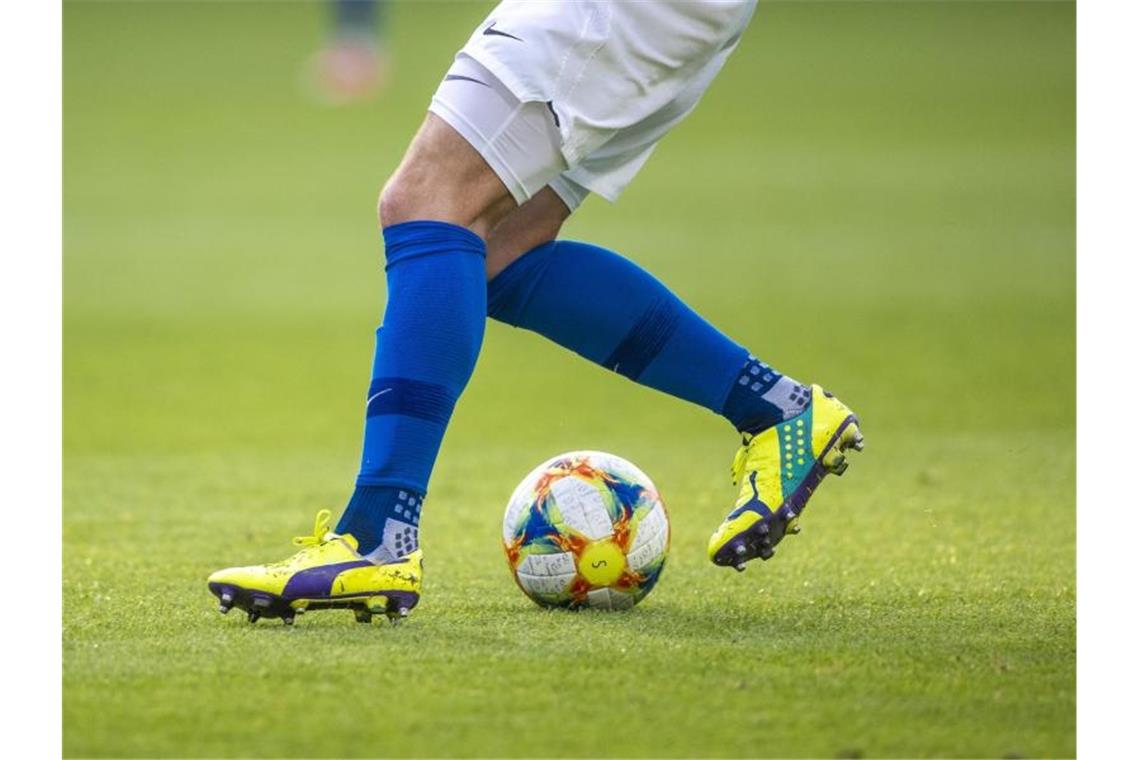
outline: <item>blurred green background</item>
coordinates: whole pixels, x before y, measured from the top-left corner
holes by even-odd
[[[318,508],[341,506],[355,472],[374,333],[384,299],[374,204],[451,58],[491,3],[395,2],[391,15],[392,83],[375,103],[333,110],[304,98],[299,71],[326,31],[326,8],[310,3],[65,2],[65,286],[64,743],[67,756],[1070,756],[1075,753],[1074,392],[1075,21],[1073,3],[763,3],[736,55],[691,118],[670,135],[617,206],[591,198],[565,233],[612,247],[644,264],[727,332],[780,369],[833,389],[862,416],[869,447],[842,480],[831,479],[777,559],[738,575],[708,565],[703,545],[735,498],[726,473],[737,441],[721,419],[596,368],[533,335],[494,323],[437,465],[422,529],[428,561],[424,603],[400,629],[358,626],[347,612],[307,616],[294,629],[217,615],[203,579],[216,567],[282,558]],[[638,463],[660,486],[673,519],[674,547],[658,590],[629,614],[554,614],[537,609],[514,588],[497,542],[502,507],[516,482],[542,458],[573,448],[609,449]]]

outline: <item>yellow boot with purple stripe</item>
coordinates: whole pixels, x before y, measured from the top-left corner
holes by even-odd
[[[358,622],[371,622],[374,616],[385,616],[393,623],[401,622],[418,603],[422,586],[423,564],[422,549],[390,561],[379,562],[359,554],[357,541],[351,534],[336,534],[329,529],[331,513],[323,509],[317,516],[312,535],[297,537],[292,540],[301,550],[288,559],[274,563],[218,570],[208,577],[209,590],[219,599],[219,610],[224,614],[234,607],[245,611],[251,624],[261,618],[280,618],[287,624],[293,624],[295,615],[310,611],[328,609],[352,609]]]

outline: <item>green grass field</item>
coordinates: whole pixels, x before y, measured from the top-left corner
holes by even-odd
[[[591,198],[566,234],[612,246],[644,264],[753,352],[801,379],[823,382],[861,413],[869,447],[842,480],[831,478],[804,518],[804,532],[741,576],[709,565],[703,546],[736,495],[727,478],[736,438],[723,420],[592,366],[534,335],[494,324],[439,459],[423,526],[428,562],[425,601],[404,627],[358,626],[347,612],[307,615],[293,628],[218,615],[203,579],[218,566],[283,558],[320,507],[340,508],[355,473],[375,324],[384,301],[374,203],[454,52],[491,3],[399,3],[393,11],[395,81],[376,104],[333,111],[307,103],[297,87],[300,62],[322,39],[323,8],[303,3],[67,3],[65,9],[65,296],[64,749],[67,756],[1072,756],[1075,752],[1074,5],[1065,3],[764,3],[741,47],[694,115],[670,136],[617,206]],[[530,604],[512,583],[497,541],[502,509],[515,483],[544,457],[577,447],[614,450],[653,475],[670,509],[675,540],[661,584],[641,606],[625,614],[549,613]]]

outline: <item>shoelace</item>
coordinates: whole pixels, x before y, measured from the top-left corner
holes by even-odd
[[[322,509],[317,513],[314,524],[312,535],[302,536],[297,536],[292,539],[292,543],[296,546],[305,547],[319,546],[325,542],[325,538],[329,531],[332,513],[327,509]]]
[[[731,469],[733,485],[737,485],[741,480],[745,470],[750,449],[750,444],[756,437],[745,434],[742,444],[735,454]]]
[[[306,550],[323,545],[329,533],[329,529],[332,514],[330,510],[322,509],[316,515],[312,535],[293,537],[292,542],[294,546],[302,547],[301,551],[286,559],[266,565],[266,567],[277,571],[286,570],[302,557],[306,556]]]

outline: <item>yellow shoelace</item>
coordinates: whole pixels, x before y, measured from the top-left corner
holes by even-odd
[[[745,435],[744,442],[736,452],[731,469],[733,485],[737,485],[741,480],[745,470],[750,449],[750,444],[756,437]]]
[[[329,531],[332,513],[327,509],[322,509],[317,513],[314,524],[312,535],[293,537],[292,542],[295,546],[306,547],[318,546],[324,543],[325,537]]]

